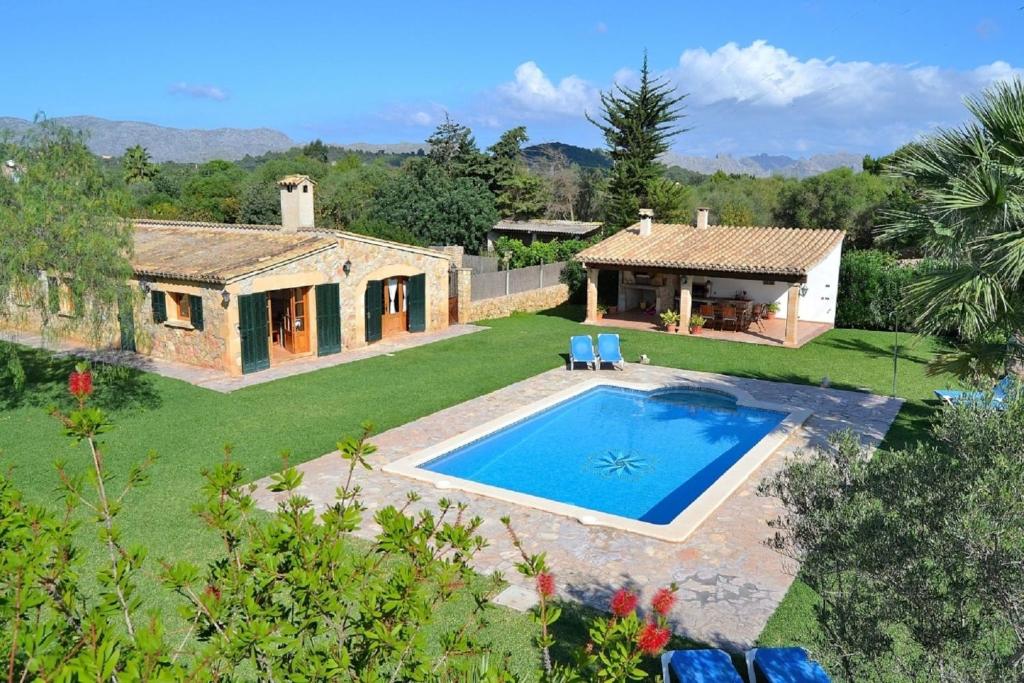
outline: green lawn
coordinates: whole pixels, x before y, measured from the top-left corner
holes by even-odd
[[[175,557],[201,561],[215,551],[214,541],[189,511],[200,485],[200,469],[221,459],[224,444],[233,444],[235,459],[245,465],[254,480],[281,468],[280,453],[288,451],[291,463],[302,462],[332,450],[339,436],[351,434],[368,418],[382,431],[563,364],[569,335],[589,331],[577,323],[578,308],[488,321],[488,330],[422,347],[255,386],[224,395],[158,376],[117,369],[104,371],[97,379],[97,402],[113,414],[117,428],[106,435],[107,460],[114,471],[122,473],[152,448],[162,456],[152,471],[152,483],[126,498],[122,522],[128,540],[145,543],[152,558]],[[654,364],[786,382],[817,384],[827,375],[835,388],[864,389],[887,395],[892,389],[892,334],[836,329],[798,350],[733,343],[621,329],[623,351],[629,361],[646,352]],[[84,468],[85,453],[71,446],[45,408],[52,403],[67,403],[65,384],[71,361],[55,362],[45,353],[24,349],[30,387],[20,398],[0,393],[0,467],[13,466],[15,483],[33,500],[56,502],[55,460],[62,459]],[[896,446],[919,434],[934,407],[929,393],[949,380],[925,376],[925,364],[935,348],[933,341],[904,336],[896,392],[907,400],[887,441]],[[521,614],[503,613],[491,629],[494,642],[512,652],[523,652],[532,629]],[[789,628],[772,623],[775,639],[799,634],[807,619],[804,614]],[[170,609],[170,599],[150,599],[149,608]],[[94,532],[81,532],[82,543],[94,549]]]

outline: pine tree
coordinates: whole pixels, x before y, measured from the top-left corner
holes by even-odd
[[[647,202],[648,186],[661,172],[657,160],[669,147],[669,140],[685,130],[675,124],[684,117],[681,104],[686,94],[676,95],[676,89],[659,78],[652,78],[645,53],[638,88],[618,85],[611,91],[601,93],[602,112],[598,120],[586,116],[604,135],[613,163],[609,188],[609,203],[607,213],[608,228],[619,229],[635,222],[640,205]]]
[[[451,177],[482,177],[485,158],[480,151],[470,128],[452,120],[446,115],[444,122],[438,125],[434,132],[426,141],[430,148],[428,157]]]
[[[495,203],[500,216],[504,218],[527,219],[539,216],[543,213],[546,205],[546,194],[543,179],[529,172],[522,160],[522,146],[528,139],[525,127],[520,126],[504,132],[497,142],[487,150],[490,154],[488,167],[489,183],[490,188],[495,197]]]

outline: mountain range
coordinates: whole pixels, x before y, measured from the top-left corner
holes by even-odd
[[[285,151],[300,144],[282,132],[267,128],[245,129],[232,128],[206,129],[181,129],[140,122],[118,121],[90,116],[73,116],[54,119],[57,123],[85,132],[90,149],[100,156],[120,156],[126,148],[139,144],[146,148],[155,162],[171,161],[197,163],[215,159],[237,160],[245,157]],[[670,151],[660,160],[667,165],[674,165],[704,174],[711,174],[717,171],[765,177],[776,174],[801,178],[840,167],[861,168],[862,156],[848,153],[817,154],[806,158],[763,154],[739,157],[723,154],[712,157],[694,156]],[[553,153],[564,156],[569,162],[590,168],[609,168],[611,161],[605,152],[558,142],[549,142],[524,148],[528,164],[539,165],[550,159]],[[414,154],[428,147],[423,143],[404,142],[389,144],[363,143],[357,142],[337,145],[354,151],[396,154]],[[18,136],[32,128],[32,122],[21,118],[0,117],[0,131],[7,130]]]

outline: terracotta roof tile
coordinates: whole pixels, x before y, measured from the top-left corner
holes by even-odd
[[[640,237],[638,223],[580,252],[576,257],[588,265],[611,265],[772,275],[792,275],[801,276],[827,256],[830,251],[843,240],[845,233],[839,230],[725,226],[710,226],[701,230],[689,225],[654,223],[649,237]]]
[[[135,236],[132,263],[136,274],[217,283],[224,283],[233,279],[337,244],[337,238],[310,231],[290,233],[259,226],[225,226],[221,224],[134,220]]]

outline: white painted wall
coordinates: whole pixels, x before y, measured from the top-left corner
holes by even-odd
[[[807,292],[800,300],[799,320],[834,324],[838,291],[839,269],[842,251],[841,242],[818,264],[809,271],[806,284]],[[778,281],[771,285],[759,280],[748,280],[729,278],[703,278],[698,276],[693,279],[698,283],[710,279],[712,283],[711,297],[732,297],[738,292],[746,291],[748,297],[757,303],[766,303],[774,301],[779,304],[778,317],[784,318],[787,313],[789,283]]]
[[[801,298],[799,319],[803,320],[833,324],[835,321],[840,263],[842,251],[842,242],[828,254],[826,258],[808,272],[807,285],[807,294]]]

